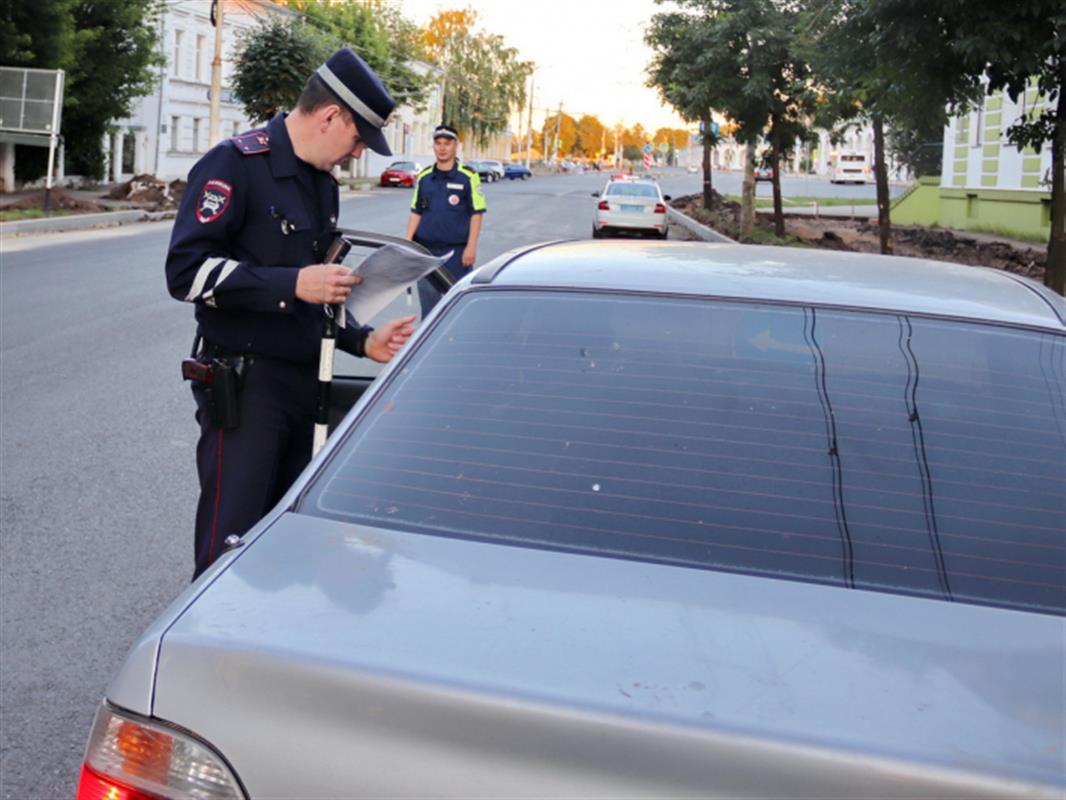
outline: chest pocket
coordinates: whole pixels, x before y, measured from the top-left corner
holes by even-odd
[[[261,251],[261,263],[294,266],[303,266],[314,262],[314,240],[318,232],[313,229],[309,215],[300,200],[283,197],[272,203],[262,202],[261,211],[258,215],[255,234],[258,238],[254,246]]]

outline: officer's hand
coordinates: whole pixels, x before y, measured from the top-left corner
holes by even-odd
[[[365,343],[365,352],[366,356],[380,363],[386,363],[391,360],[394,354],[402,348],[414,331],[415,316],[409,316],[389,321],[369,334]]]
[[[462,253],[461,262],[464,267],[468,268],[472,267],[476,259],[476,247],[473,245],[468,245]]]
[[[338,265],[320,264],[304,267],[299,270],[295,290],[296,297],[306,302],[314,304],[338,304],[346,301],[351,291],[351,287],[361,282],[361,278],[353,274],[349,268]]]

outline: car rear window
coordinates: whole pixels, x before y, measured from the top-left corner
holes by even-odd
[[[1049,333],[906,316],[688,299],[494,290],[469,293],[444,318],[364,413],[300,506],[304,513],[392,528],[1063,614],[1066,609],[1066,413],[1064,409],[1065,337]]]
[[[658,192],[655,186],[647,184],[643,184],[631,182],[617,183],[610,184],[607,188],[606,195],[613,195],[633,197],[637,197],[658,198]]]

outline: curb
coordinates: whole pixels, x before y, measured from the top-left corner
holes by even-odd
[[[0,236],[7,236],[40,233],[51,233],[121,225],[143,221],[156,221],[174,218],[176,211],[163,211],[153,212],[136,209],[132,210],[69,215],[57,217],[22,220],[0,223]]]
[[[717,232],[673,207],[668,205],[667,210],[670,221],[678,224],[702,240],[711,242],[737,244],[736,241]]]

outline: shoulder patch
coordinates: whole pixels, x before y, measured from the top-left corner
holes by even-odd
[[[242,154],[249,155],[270,152],[269,138],[267,134],[264,130],[256,130],[247,132],[231,138],[230,141]]]
[[[198,199],[196,212],[198,221],[204,224],[212,222],[222,216],[227,209],[232,195],[232,185],[225,181],[220,179],[211,179],[205,182]]]

